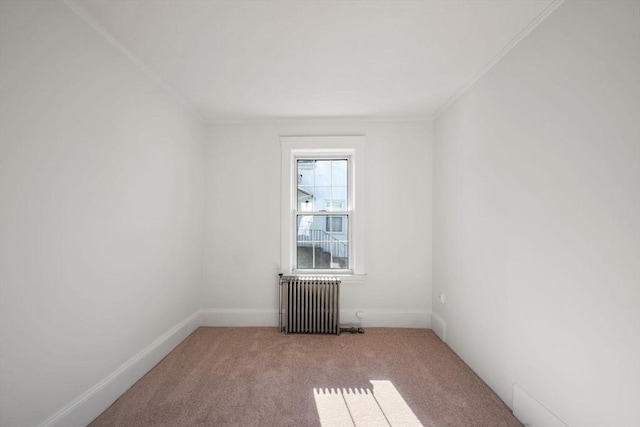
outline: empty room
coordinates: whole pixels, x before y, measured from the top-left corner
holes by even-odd
[[[164,426],[416,427],[421,426],[640,427],[640,0],[213,1],[199,0],[0,0],[0,423],[1,427]]]

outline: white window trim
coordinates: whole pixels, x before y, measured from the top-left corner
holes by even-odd
[[[364,203],[364,191],[362,187],[364,182],[364,135],[356,136],[280,136],[281,144],[281,259],[281,272],[285,274],[298,274],[319,275],[326,274],[347,277],[365,276],[364,261],[364,216],[362,210]],[[350,195],[349,201],[350,219],[349,227],[350,235],[350,269],[330,270],[295,270],[296,243],[295,239],[296,235],[295,209],[297,189],[297,182],[293,178],[297,158],[313,157],[317,158],[338,156],[349,159],[350,163],[349,173]]]

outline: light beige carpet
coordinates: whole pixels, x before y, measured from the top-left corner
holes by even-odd
[[[283,335],[273,328],[199,328],[92,423],[91,427],[110,426],[254,426],[278,427],[391,426],[395,427],[430,426],[521,426],[506,406],[458,357],[428,329],[368,328],[365,334],[319,335]]]

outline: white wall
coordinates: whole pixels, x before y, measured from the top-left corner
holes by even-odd
[[[342,320],[353,323],[356,310],[365,310],[364,326],[428,326],[431,294],[431,121],[386,122],[315,122],[213,124],[210,129],[207,184],[208,196],[205,254],[205,284],[202,305],[210,313],[204,317],[206,324],[277,324],[277,275],[280,271],[280,177],[281,147],[279,137],[285,135],[365,135],[365,205],[362,212],[366,231],[366,279],[358,282],[344,282],[341,293]]]
[[[639,2],[565,2],[473,87],[438,118],[434,125],[434,296],[446,293],[446,305],[433,304],[445,323],[448,344],[510,405],[511,387],[515,383],[570,426],[640,426],[640,128],[639,87],[640,65]]]
[[[38,424],[81,395],[145,347],[197,310],[202,281],[203,159],[204,127],[123,55],[61,2],[0,2],[1,153],[1,245],[1,392],[0,424],[4,426],[26,426]]]

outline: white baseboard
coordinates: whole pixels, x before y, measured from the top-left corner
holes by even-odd
[[[88,424],[105,410],[179,344],[200,326],[211,327],[278,327],[278,309],[205,309],[193,314],[172,328],[122,365],[112,373],[39,425],[39,427],[82,427]],[[432,313],[425,310],[396,310],[346,309],[341,311],[341,324],[361,322],[355,315],[356,311],[363,311],[362,327],[384,327],[427,328],[431,326]]]
[[[446,342],[446,321],[440,316],[436,312],[431,312],[431,327],[435,334],[444,342]]]
[[[207,327],[278,327],[278,310],[274,309],[205,309],[200,312],[200,325]]]
[[[393,327],[416,328],[429,328],[431,323],[430,312],[418,310],[385,310],[363,309],[345,309],[340,311],[340,324],[360,324],[360,320],[356,316],[356,311],[364,311],[362,322],[363,327]],[[216,327],[276,327],[278,323],[278,311],[274,309],[206,309],[200,313],[201,326]]]
[[[362,309],[345,309],[340,311],[340,324],[349,324],[354,323],[359,324],[361,320],[363,328],[370,327],[385,327],[408,328],[431,328],[431,323],[430,312],[426,310],[395,310],[391,309],[387,310],[360,308]],[[365,314],[362,319],[356,317],[356,311],[361,311]]]
[[[567,424],[565,423],[517,384],[513,384],[513,413],[515,417],[527,427],[567,427]]]
[[[39,427],[82,427],[87,425],[105,410],[129,388],[151,369],[181,342],[200,326],[199,312],[198,311],[172,328],[127,361],[116,370],[42,423]]]

